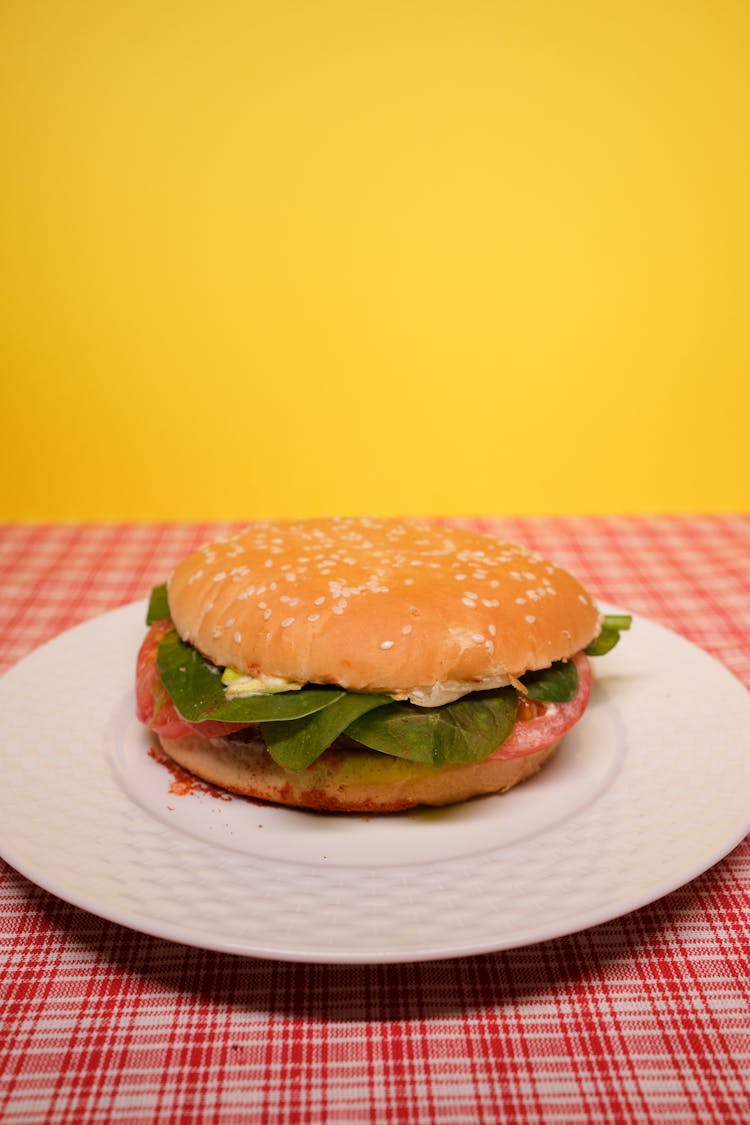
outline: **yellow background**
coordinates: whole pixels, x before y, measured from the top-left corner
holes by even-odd
[[[2,313],[2,518],[30,519],[225,518],[334,512],[485,513],[736,510],[748,505],[750,6],[738,2],[344,2],[88,3],[5,0],[0,9]]]

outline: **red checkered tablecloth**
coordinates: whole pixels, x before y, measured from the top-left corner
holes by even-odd
[[[498,954],[420,964],[343,967],[268,962],[182,947],[101,920],[42,891],[0,861],[0,1121],[5,1125],[178,1122],[197,1125],[255,1122],[271,1125],[376,1122],[422,1125],[463,1123],[750,1122],[750,843],[748,839],[713,869],[655,904],[580,934]],[[715,655],[750,685],[749,610],[750,517],[728,516],[499,519],[466,521],[530,545],[573,569],[596,596],[659,621]],[[6,668],[49,637],[109,609],[143,597],[193,545],[232,529],[226,524],[163,525],[0,526],[0,667]]]

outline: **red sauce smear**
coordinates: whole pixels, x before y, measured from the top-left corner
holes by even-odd
[[[167,756],[158,748],[152,745],[149,749],[149,755],[153,760],[167,768],[173,778],[168,790],[172,795],[183,796],[199,793],[203,793],[219,800],[229,801],[233,799],[231,794],[199,779],[185,770]]]

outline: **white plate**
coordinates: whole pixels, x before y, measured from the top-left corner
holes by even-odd
[[[19,663],[0,681],[1,728],[0,853],[25,876],[68,902],[146,933],[205,948],[278,959],[333,963],[414,961],[498,950],[568,934],[635,909],[678,887],[718,861],[750,831],[750,709],[746,690],[723,666],[683,639],[640,617],[615,651],[594,662],[596,681],[589,711],[553,761],[537,778],[503,796],[484,797],[452,808],[368,818],[292,811],[205,792],[174,793],[174,777],[149,755],[150,738],[133,717],[133,670],[146,607],[138,602],[96,619],[58,637]]]

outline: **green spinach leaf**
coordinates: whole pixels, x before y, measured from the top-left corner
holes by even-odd
[[[168,603],[167,594],[167,583],[154,587],[151,592],[147,613],[146,624],[151,625],[158,621],[170,619],[171,615]]]
[[[358,718],[367,712],[391,703],[391,697],[387,695],[349,693],[322,710],[301,718],[280,722],[262,724],[262,733],[271,757],[280,765],[288,769],[299,770],[311,764]]]
[[[345,696],[344,690],[336,687],[317,686],[304,688],[298,691],[244,697],[227,700],[221,680],[220,669],[206,660],[190,645],[182,641],[175,630],[170,630],[162,639],[159,645],[157,660],[160,675],[181,716],[190,723],[208,720],[237,723],[273,722],[299,718],[324,709]]]
[[[619,641],[621,632],[629,629],[632,622],[632,617],[628,615],[604,615],[601,632],[585,649],[586,654],[593,656],[603,655],[610,651]]]
[[[409,703],[396,702],[365,714],[349,725],[346,734],[369,748],[394,756],[435,765],[452,764],[468,764],[486,759],[508,737],[514,725],[517,707],[517,694],[514,688],[503,688],[495,691],[477,693],[437,708],[421,708]]]
[[[527,687],[530,698],[545,702],[567,702],[575,696],[578,688],[578,675],[575,663],[571,661],[559,661],[553,664],[549,668],[527,673],[521,678],[521,682]]]

